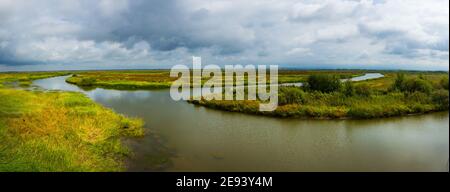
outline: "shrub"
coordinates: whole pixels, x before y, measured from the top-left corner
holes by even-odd
[[[391,88],[392,90],[396,90],[404,92],[408,92],[412,93],[418,91],[426,93],[430,93],[433,89],[431,83],[423,78],[419,78],[405,79],[404,75],[400,73],[398,73],[396,78]]]
[[[405,88],[403,88],[405,80],[404,74],[400,73],[397,73],[396,78],[392,86],[392,89],[395,90],[401,91]]]
[[[440,84],[443,89],[449,90],[449,78],[447,77],[445,77],[441,79]]]
[[[96,80],[97,79],[92,78],[88,77],[90,78],[82,78],[79,84],[81,86],[93,86],[95,84]]]
[[[345,96],[349,97],[354,95],[355,93],[355,89],[353,84],[354,83],[350,81],[346,81],[344,84],[343,89],[342,91]]]
[[[441,90],[437,90],[433,92],[432,93],[432,100],[434,104],[438,105],[439,109],[448,109],[449,107],[449,92],[443,89],[439,89]]]
[[[341,85],[340,79],[336,76],[328,75],[324,75],[320,74],[322,75],[312,75],[308,77],[306,85],[306,88],[313,91],[318,91],[326,93],[332,92],[336,91],[340,89]]]
[[[401,91],[406,91],[411,93],[414,92],[418,91],[426,93],[430,93],[432,90],[432,86],[428,81],[421,79],[410,79],[404,82],[403,90]]]
[[[279,91],[279,96],[278,94],[279,99],[279,103],[280,105],[291,104],[299,104],[304,103],[305,99],[305,94],[300,88],[294,87],[281,87]]]

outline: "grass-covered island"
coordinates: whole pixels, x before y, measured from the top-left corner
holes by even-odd
[[[448,110],[449,106],[449,89],[448,72],[390,72],[384,71],[385,77],[377,79],[355,82],[348,81],[344,82],[340,81],[341,78],[335,74],[311,74],[304,80],[305,86],[301,87],[280,87],[278,96],[279,104],[278,108],[274,111],[270,112],[261,112],[258,110],[260,101],[256,100],[233,101],[219,100],[190,100],[191,103],[211,108],[235,112],[282,117],[309,118],[376,118],[426,113],[436,111],[441,111]]]
[[[0,73],[0,171],[118,171],[125,170],[125,158],[132,153],[120,140],[124,137],[138,137],[144,134],[142,120],[123,116],[94,102],[81,93],[56,91],[44,91],[20,89],[30,85],[32,80],[63,75],[68,73],[52,72],[34,72],[32,73]]]
[[[170,88],[172,80],[173,82],[177,78],[170,78],[169,71],[167,70],[142,70],[132,71],[129,70],[125,71],[95,71],[79,72],[74,74],[70,77],[66,79],[66,82],[85,88],[99,87],[102,88],[124,90],[151,89],[157,89]]]

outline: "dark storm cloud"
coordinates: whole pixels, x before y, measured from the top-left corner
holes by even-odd
[[[416,68],[447,68],[449,47],[448,38],[448,1],[442,0],[423,1],[379,0],[350,1],[346,0],[320,1],[303,1],[285,0],[281,1],[263,0],[238,1],[216,0],[212,1],[192,0],[101,0],[97,1],[85,0],[29,0],[0,0],[0,67],[11,69],[26,64],[48,66],[54,63],[71,65],[72,69],[81,63],[105,68],[126,67],[169,67],[175,64],[188,62],[192,55],[203,56],[207,61],[218,64],[252,63],[297,65],[294,67],[311,66],[326,68],[332,66],[346,66],[350,68],[362,68],[391,63],[407,63]],[[360,67],[353,63],[362,63]]]
[[[179,4],[179,1],[173,0],[162,1],[154,0],[134,0],[128,2],[126,10],[117,15],[105,17],[91,17],[86,23],[92,31],[83,31],[80,36],[85,39],[92,39],[98,41],[111,40],[118,41],[129,47],[136,40],[144,40],[151,44],[152,49],[159,51],[169,51],[183,47],[191,50],[214,47],[219,50],[216,52],[226,54],[241,52],[244,48],[245,42],[240,41],[238,36],[228,36],[228,39],[222,41],[221,37],[227,36],[226,32],[233,34],[229,27],[223,25],[220,18],[215,18],[205,9],[200,9],[187,12],[184,7]],[[103,30],[97,30],[100,26]],[[224,31],[219,29],[224,27]]]

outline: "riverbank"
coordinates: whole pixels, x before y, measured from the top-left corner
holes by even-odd
[[[139,119],[126,117],[96,103],[81,93],[57,91],[20,90],[13,87],[18,83],[22,88],[30,85],[32,80],[59,76],[67,73],[0,73],[0,101],[0,158],[0,171],[125,171],[125,158],[133,153],[120,141],[125,137],[140,137],[144,135],[143,127],[143,121]]]
[[[70,77],[66,79],[67,83],[73,84],[85,89],[99,88],[112,89],[122,90],[161,89],[170,88],[171,82],[175,80],[174,78],[170,78],[169,71],[165,70],[145,70],[143,71],[106,71],[84,72],[79,72],[74,74]]]
[[[210,108],[234,112],[280,117],[324,119],[340,119],[355,118],[360,119],[389,117],[416,114],[421,114],[439,111],[444,111],[449,110],[448,73],[429,73],[425,72],[419,73],[401,73],[400,76],[392,72],[387,73],[385,77],[377,79],[354,82],[339,82],[339,78],[328,76],[311,76],[309,84],[306,81],[306,87],[280,87],[278,97],[279,106],[276,110],[269,112],[263,112],[259,111],[260,100],[251,101],[250,100],[238,101],[214,100],[208,101],[204,99],[198,101],[194,100],[189,101],[190,103]]]

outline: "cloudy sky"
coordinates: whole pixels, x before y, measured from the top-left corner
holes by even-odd
[[[13,70],[102,69],[135,68],[168,68],[177,64],[191,64],[191,56],[201,56],[205,64],[277,64],[283,67],[306,68],[420,69],[425,70],[448,70],[449,58],[449,0],[359,0],[302,1],[286,0],[166,0],[162,1],[146,0],[0,0],[0,71]]]

